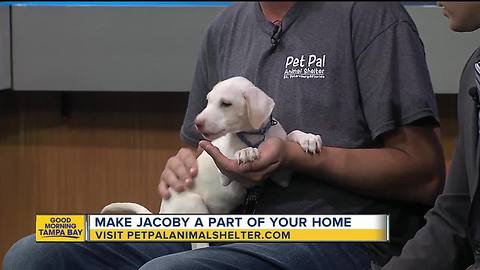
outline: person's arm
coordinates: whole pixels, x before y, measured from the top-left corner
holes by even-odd
[[[464,269],[473,262],[466,229],[470,202],[469,191],[465,166],[463,142],[461,136],[457,143],[455,152],[448,178],[444,191],[438,198],[433,209],[426,214],[426,225],[418,231],[414,238],[405,245],[399,257],[394,257],[381,269],[388,270],[419,269],[433,270],[450,269]]]
[[[328,181],[365,195],[432,205],[444,184],[444,159],[439,136],[435,136],[435,127],[439,125],[438,112],[426,61],[423,44],[414,23],[399,3],[366,3],[356,2],[352,12],[352,25],[354,52],[360,97],[360,104],[372,139],[383,143],[382,148],[374,149],[361,149],[355,150],[325,148],[325,155],[319,155],[318,164],[301,163],[295,166],[316,165],[306,169],[317,168],[324,178]]]
[[[347,149],[328,147],[323,147],[319,154],[313,155],[304,152],[302,148],[295,142],[285,142],[277,138],[271,138],[259,145],[260,158],[250,163],[240,164],[224,156],[217,148],[207,141],[201,141],[200,146],[212,157],[223,174],[230,178],[241,182],[248,186],[253,186],[267,179],[272,173],[281,168],[286,168],[309,173],[319,181],[328,181],[336,185],[341,186],[362,194],[390,199],[394,198],[399,200],[429,204],[433,204],[434,199],[443,186],[444,174],[443,152],[437,135],[432,127],[405,126],[394,130],[384,135],[384,147],[375,149]]]
[[[419,202],[425,204],[432,204],[443,186],[444,182],[444,169],[443,154],[440,141],[432,126],[404,126],[382,135],[384,148],[366,149],[349,149],[329,147],[323,147],[320,154],[314,156],[307,154],[295,143],[287,143],[287,153],[285,162],[286,166],[292,169],[307,172],[313,176],[329,182],[335,185],[344,187],[358,193],[370,196],[402,200],[402,201]]]

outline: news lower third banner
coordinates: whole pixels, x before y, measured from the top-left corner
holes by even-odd
[[[219,215],[153,214],[151,215],[36,215],[36,242],[163,242],[325,242],[389,242],[389,215]]]

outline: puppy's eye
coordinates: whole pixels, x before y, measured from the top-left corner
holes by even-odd
[[[232,105],[232,103],[225,101],[221,101],[221,107],[228,107]]]

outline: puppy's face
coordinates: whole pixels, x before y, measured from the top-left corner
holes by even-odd
[[[258,129],[261,124],[270,116],[274,104],[272,99],[246,79],[241,77],[235,77],[220,82],[211,90],[207,96],[207,107],[195,118],[195,124],[197,129],[206,139],[213,140],[218,138],[228,133],[234,133]]]

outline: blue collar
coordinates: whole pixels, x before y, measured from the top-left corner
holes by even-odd
[[[270,128],[278,123],[277,121],[273,119],[272,115],[270,115],[270,119],[265,126],[260,129],[256,131],[250,132],[242,132],[236,133],[240,140],[250,147],[256,148],[265,140],[266,136],[267,135],[265,135]],[[248,134],[249,135],[261,135],[262,137],[260,140],[254,143],[247,139]]]

